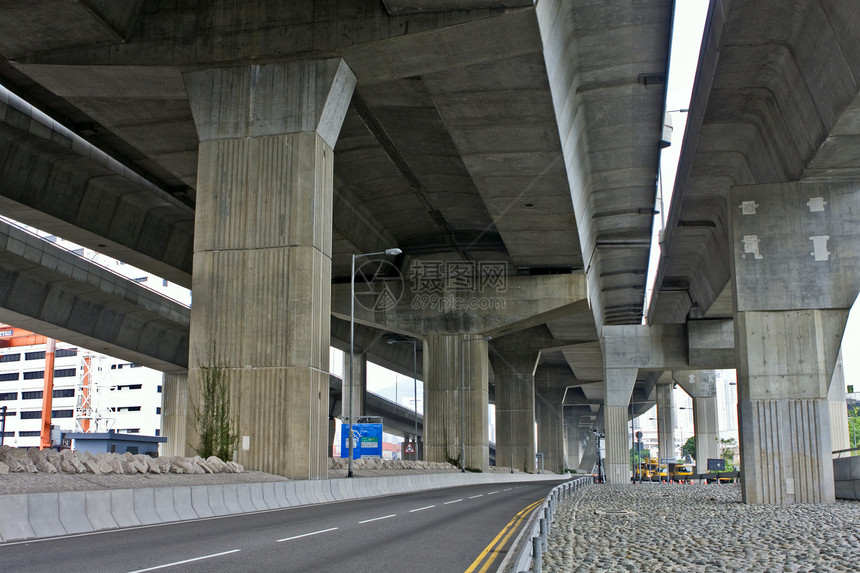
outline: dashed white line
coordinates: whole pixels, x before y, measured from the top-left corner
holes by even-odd
[[[507,488],[502,491],[509,491],[514,488]]]
[[[499,491],[497,490],[495,491],[490,492],[486,495],[491,495],[499,493]]]
[[[480,495],[470,496],[469,499],[473,499],[482,497],[484,495],[482,494],[478,494]]]
[[[463,501],[463,500],[461,497],[460,499],[444,502],[444,506],[445,505],[456,503]]]
[[[357,522],[360,524],[362,524],[385,519],[391,518],[396,516],[396,514],[392,514],[388,515]]]
[[[232,550],[215,554],[198,557],[176,562],[161,565],[144,569],[136,570],[129,573],[141,573],[189,563],[207,559],[225,555],[241,551],[242,550],[237,549]]]
[[[417,512],[436,507],[435,505],[431,505],[427,506],[410,510],[409,511],[410,513]]]
[[[282,539],[276,540],[276,542],[281,542],[288,541],[301,538],[321,534],[339,529],[336,527],[326,529],[307,533],[286,538]]]

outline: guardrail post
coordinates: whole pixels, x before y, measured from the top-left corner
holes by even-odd
[[[533,553],[533,569],[534,573],[542,573],[542,556],[543,552],[542,543],[540,537],[532,537]]]
[[[539,536],[541,541],[542,549],[546,550],[548,543],[548,531],[547,522],[546,518],[541,518],[540,521]]]

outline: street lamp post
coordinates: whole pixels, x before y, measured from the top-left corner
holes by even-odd
[[[398,248],[391,248],[384,251],[370,253],[356,254],[352,254],[351,273],[350,319],[350,345],[349,368],[349,404],[348,411],[349,417],[348,432],[348,470],[347,477],[354,477],[354,462],[353,458],[354,448],[354,437],[353,433],[354,415],[353,409],[354,395],[354,384],[353,373],[354,351],[355,278],[355,262],[357,258],[379,255],[397,256],[403,252]]]
[[[413,386],[414,400],[413,407],[415,414],[415,432],[414,436],[415,446],[415,459],[418,460],[418,413],[417,390],[417,340],[407,340],[392,338],[388,340],[388,344],[392,344],[402,342],[408,342],[412,344],[413,350]]]
[[[481,340],[487,341],[491,340],[492,336],[478,336],[480,337],[464,338],[461,342],[461,373],[460,404],[461,410],[460,414],[461,420],[461,473],[465,473],[465,458],[466,454],[465,433],[465,351],[466,343]]]

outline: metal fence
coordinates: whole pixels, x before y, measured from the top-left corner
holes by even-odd
[[[588,485],[593,483],[593,476],[588,476],[570,480],[556,487],[548,494],[540,508],[534,513],[530,522],[525,529],[527,533],[526,542],[519,545],[512,561],[515,566],[510,570],[518,573],[531,571],[538,573],[542,571],[543,555],[547,548],[549,534],[554,514],[559,501],[572,496]]]

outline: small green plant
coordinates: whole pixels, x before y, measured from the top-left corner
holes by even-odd
[[[198,363],[198,374],[200,403],[192,403],[192,423],[199,436],[198,454],[205,459],[213,455],[223,460],[231,460],[238,445],[239,437],[239,416],[231,414],[231,400],[230,369],[224,364],[218,363],[207,366]]]

